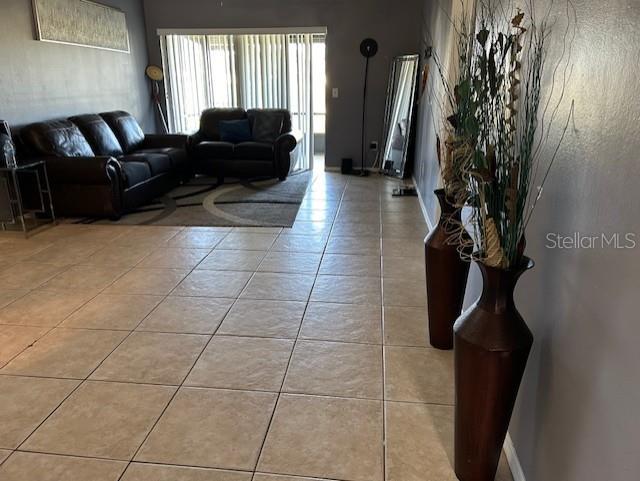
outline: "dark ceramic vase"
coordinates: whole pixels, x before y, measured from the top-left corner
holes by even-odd
[[[434,192],[440,202],[441,214],[439,222],[435,229],[431,231],[425,240],[425,260],[428,308],[428,315],[430,342],[434,348],[447,350],[453,348],[453,326],[456,320],[460,315],[464,299],[467,280],[470,264],[461,259],[458,245],[450,243],[451,233],[451,220],[460,222],[460,210],[451,205],[447,200],[443,188]]]
[[[518,267],[507,270],[492,268],[479,263],[483,279],[483,289],[480,299],[455,322],[455,377],[456,395],[455,418],[455,473],[461,481],[493,481],[521,381],[533,341],[533,336],[514,305],[513,294],[518,278],[527,270],[533,267],[533,262],[524,256]]]

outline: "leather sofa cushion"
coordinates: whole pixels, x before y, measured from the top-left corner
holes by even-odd
[[[241,160],[256,160],[273,161],[274,157],[274,147],[272,143],[252,142],[243,142],[235,145],[233,158]]]
[[[53,120],[55,121],[42,122],[29,125],[23,128],[21,132],[21,137],[28,147],[32,149],[38,154],[49,156],[62,157],[93,157],[94,153],[90,145],[83,135],[79,128],[69,120]]]
[[[168,156],[171,161],[172,167],[177,168],[185,167],[188,162],[188,158],[186,150],[184,149],[169,147],[164,148],[160,148],[146,149],[139,150],[135,153],[146,154],[162,154]]]
[[[148,180],[152,177],[150,168],[148,164],[143,162],[128,161],[121,164],[126,187],[129,188],[139,184]]]
[[[103,118],[96,114],[88,114],[69,118],[80,130],[86,138],[95,154],[99,156],[118,156],[123,154],[122,148],[113,132]]]
[[[233,158],[234,145],[228,142],[210,141],[206,141],[198,144],[194,147],[194,152],[199,159],[222,159],[229,160]]]
[[[140,126],[134,117],[129,113],[121,111],[102,113],[100,115],[109,126],[116,136],[125,153],[130,153],[140,147],[144,140],[145,136]]]
[[[291,114],[288,110],[284,109],[251,109],[247,111],[247,117],[248,117],[253,130],[255,125],[256,117],[264,114],[271,115],[280,116],[281,114],[283,120],[281,128],[280,134],[291,132],[292,126]]]
[[[225,121],[242,120],[247,118],[247,114],[244,109],[227,109],[216,108],[203,111],[200,121],[200,131],[208,141],[220,141],[219,121]]]
[[[164,154],[160,154],[136,152],[136,153],[126,155],[118,157],[119,161],[124,164],[131,162],[139,163],[146,163],[149,167],[152,176],[156,176],[170,171],[172,166],[170,157]]]

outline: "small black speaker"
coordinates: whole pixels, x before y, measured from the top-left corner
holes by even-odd
[[[371,38],[367,38],[362,41],[360,47],[360,51],[363,56],[367,58],[370,58],[376,55],[378,51],[378,45],[377,41]]]
[[[351,158],[343,158],[341,164],[341,172],[343,175],[347,175],[351,173],[353,170],[353,159]]]

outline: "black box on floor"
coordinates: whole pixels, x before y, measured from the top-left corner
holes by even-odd
[[[341,173],[344,174],[349,174],[352,172],[353,168],[353,159],[349,158],[343,158],[341,164]]]

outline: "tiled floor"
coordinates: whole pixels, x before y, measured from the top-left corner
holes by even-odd
[[[365,179],[321,173],[315,177],[292,229],[87,226],[61,225],[25,240],[9,235],[0,238],[0,481],[301,481],[313,479],[345,481],[455,481],[452,469],[453,391],[453,354],[428,348],[422,242],[427,230],[416,198],[394,199],[389,195],[396,182],[375,177]],[[503,462],[498,478],[511,480]]]

